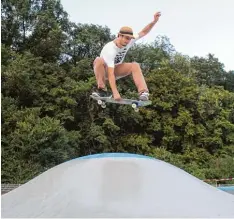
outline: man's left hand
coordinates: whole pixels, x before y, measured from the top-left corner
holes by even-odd
[[[156,23],[161,15],[161,12],[158,12],[154,14],[154,20]]]

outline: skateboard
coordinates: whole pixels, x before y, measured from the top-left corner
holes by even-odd
[[[120,104],[131,105],[133,109],[137,112],[139,111],[139,107],[143,107],[151,104],[152,102],[148,100],[149,101],[144,101],[132,99],[126,99],[116,100],[110,97],[98,97],[91,95],[90,96],[90,97],[96,100],[99,105],[101,105],[102,108],[106,108],[106,103],[111,103]]]

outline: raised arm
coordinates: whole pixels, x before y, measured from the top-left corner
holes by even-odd
[[[154,14],[154,20],[147,25],[147,26],[142,29],[143,30],[139,32],[139,36],[140,38],[148,34],[157,22],[160,16],[161,16],[161,12],[158,12]]]

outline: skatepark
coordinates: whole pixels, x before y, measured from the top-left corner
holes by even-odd
[[[50,169],[9,193],[2,195],[2,218],[17,218],[21,217],[28,218],[61,218],[65,217],[76,218],[94,217],[98,218],[129,217],[153,217],[168,218],[178,217],[183,218],[187,217],[234,218],[234,196],[216,188],[194,177],[181,169],[163,161],[142,155],[119,153],[103,153],[77,158],[61,164]]]

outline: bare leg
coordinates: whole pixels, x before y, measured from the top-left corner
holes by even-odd
[[[104,89],[105,87],[105,77],[106,71],[105,64],[103,59],[99,57],[97,57],[94,61],[93,65],[94,71],[96,77],[98,88],[100,88]]]
[[[146,84],[145,79],[142,72],[139,64],[135,62],[133,62],[132,65],[132,73],[133,79],[137,88],[138,88],[138,92],[140,93],[141,92],[147,91],[148,93],[148,88]]]
[[[143,75],[139,64],[135,62],[131,63],[124,63],[120,64],[115,67],[115,75],[117,79],[123,77],[130,75],[132,72],[133,79],[139,93],[144,92],[142,91],[147,91],[148,93],[148,88],[147,86]]]

